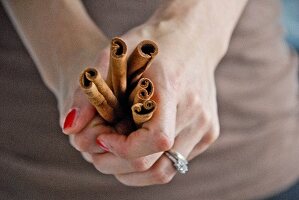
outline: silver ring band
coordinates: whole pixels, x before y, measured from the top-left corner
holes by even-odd
[[[179,173],[184,174],[188,171],[188,162],[183,155],[173,150],[168,150],[170,151],[165,151],[165,155],[173,162],[173,165]]]

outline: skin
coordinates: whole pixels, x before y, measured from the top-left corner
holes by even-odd
[[[71,4],[67,1],[43,1],[33,0],[29,1],[3,1],[3,2],[47,85],[54,93],[58,100],[62,126],[68,111],[72,108],[77,108],[77,113],[72,126],[62,131],[70,136],[70,142],[80,152],[87,161],[92,163],[98,171],[115,176],[121,183],[131,186],[142,186],[169,183],[176,173],[171,161],[162,153],[167,150],[172,149],[179,152],[190,160],[199,155],[209,147],[219,136],[219,126],[217,110],[216,93],[214,72],[218,63],[226,52],[232,32],[246,4],[245,0],[236,1],[230,0],[225,1],[194,0],[184,1],[174,0],[165,2],[146,23],[132,29],[121,37],[127,43],[129,54],[140,41],[146,39],[154,40],[159,46],[159,53],[152,65],[144,74],[155,83],[155,94],[153,98],[158,103],[158,108],[152,119],[137,130],[132,132],[128,127],[125,119],[114,126],[109,126],[98,115],[78,86],[78,76],[81,70],[88,64],[93,64],[105,78],[107,74],[109,55],[109,49],[106,38],[90,19],[79,1]],[[53,25],[53,29],[48,30],[41,34],[38,27],[44,27],[45,22]],[[96,144],[96,138],[110,150],[106,153]],[[33,23],[37,29],[31,29]],[[71,41],[78,41],[75,46]],[[52,18],[54,10],[56,19]],[[46,22],[44,16],[49,16]],[[122,134],[130,132],[128,136]],[[84,27],[78,30],[77,26]]]

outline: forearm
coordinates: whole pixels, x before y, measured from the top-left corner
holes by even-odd
[[[82,4],[79,0],[28,0],[24,1],[14,0],[2,0],[4,5],[10,16],[21,38],[37,66],[46,85],[58,96],[63,92],[61,88],[71,83],[77,83],[77,80],[70,80],[76,78],[82,69],[93,62],[100,49],[107,44],[106,38],[103,33],[99,30],[89,17],[86,12]]]
[[[170,0],[160,7],[152,17],[145,23],[141,33],[144,38],[151,37],[158,42],[162,53],[165,51],[173,51],[175,55],[187,55],[184,51],[188,51],[189,56],[205,59],[202,64],[208,66],[214,69],[227,50],[232,32],[246,4],[247,0],[234,1],[236,0],[228,0],[224,1],[220,0],[188,0],[184,1],[176,0]],[[187,58],[181,58],[182,62],[186,62]],[[181,57],[177,56],[175,60],[177,61]]]

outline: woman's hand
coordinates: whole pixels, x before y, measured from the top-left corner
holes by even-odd
[[[178,50],[172,49],[170,45],[159,42],[159,53],[151,67],[145,72],[144,76],[149,78],[155,83],[155,94],[153,98],[157,103],[158,107],[156,112],[153,117],[149,122],[144,123],[142,127],[126,136],[121,133],[129,131],[124,120],[113,127],[104,122],[98,115],[95,115],[95,109],[91,107],[85,95],[79,90],[75,94],[75,102],[73,106],[77,112],[71,127],[67,126],[70,124],[67,120],[64,131],[71,134],[71,143],[78,150],[82,152],[84,157],[96,167],[102,173],[115,175],[118,180],[127,185],[142,186],[146,185],[166,183],[175,175],[175,171],[170,160],[162,154],[163,152],[172,149],[179,152],[190,159],[202,152],[218,137],[219,133],[214,75],[214,69],[202,65],[202,61],[192,54]],[[133,33],[129,33],[123,37],[127,43],[131,51],[141,39],[139,33],[136,29]],[[105,74],[108,64],[108,47],[102,54],[100,59],[101,63],[97,64],[98,70]],[[104,153],[99,153],[103,150],[107,151]]]
[[[226,51],[231,33],[245,2],[241,3],[229,2],[232,4],[231,11],[221,15],[217,11],[218,5],[209,1],[180,4],[174,0],[163,12],[158,12],[145,24],[130,31],[122,37],[128,45],[130,54],[139,41],[146,39],[151,39],[157,42],[159,49],[159,53],[151,67],[145,72],[144,76],[149,78],[155,83],[155,93],[153,98],[157,103],[158,107],[151,120],[143,124],[141,128],[131,133],[126,119],[111,127],[96,114],[95,110],[81,91],[77,90],[74,97],[73,110],[68,114],[64,123],[64,132],[71,135],[71,143],[77,150],[81,151],[85,159],[92,163],[100,172],[113,175],[122,183],[133,186],[141,186],[167,183],[172,179],[176,172],[171,161],[162,153],[170,149],[178,152],[190,160],[204,151],[215,141],[219,134],[219,125],[218,121],[214,73],[215,67]],[[109,55],[109,47],[99,55],[99,61],[96,66],[103,76],[107,75]],[[210,6],[210,14],[204,16],[200,13],[206,12],[206,6]],[[217,28],[211,27],[210,22],[215,22]],[[129,135],[122,134],[130,131]],[[203,24],[197,24],[200,20]]]

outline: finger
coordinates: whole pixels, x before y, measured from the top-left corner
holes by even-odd
[[[134,158],[141,157],[155,153],[165,151],[171,148],[173,144],[175,132],[176,110],[176,103],[173,98],[165,97],[161,97],[160,99],[156,99],[158,107],[151,120],[143,124],[142,128],[139,129],[129,134],[128,136],[116,134],[102,134],[96,139],[101,143],[105,145],[110,151],[116,155],[126,159],[130,159]]]
[[[189,154],[196,145],[197,143],[201,141],[203,137],[207,134],[207,132],[210,128],[210,124],[208,124],[204,121],[206,120],[204,116],[202,115],[201,115],[191,124],[190,124],[178,133],[177,134],[174,145],[173,144],[173,149],[182,149],[186,151],[187,152],[184,153]]]
[[[139,172],[124,174],[119,174],[115,177],[121,182],[126,185],[133,186],[144,186],[158,184],[164,184],[170,182],[176,173],[176,169],[174,168],[173,163],[168,157],[163,154],[157,162],[148,170],[144,172]],[[209,128],[208,124],[203,123],[203,116],[198,121],[198,123],[195,123],[191,126],[187,127],[182,131],[178,135],[175,140],[172,150],[181,153],[186,159],[188,156],[199,141],[204,138]],[[194,130],[198,130],[195,133]]]
[[[196,144],[196,145],[191,152],[188,157],[189,161],[190,160],[207,150],[209,146],[215,142],[219,136],[219,131],[211,129],[204,135],[204,136],[200,141],[200,142]]]
[[[192,159],[202,153],[206,150],[207,150],[209,146],[215,142],[218,138],[220,133],[219,119],[218,118],[217,112],[218,111],[214,110],[214,114],[212,116],[214,117],[209,117],[204,111],[201,115],[200,121],[204,124],[205,124],[206,130],[206,132],[202,138],[194,147],[189,155],[188,159]]]
[[[106,152],[108,153],[98,154],[92,154],[92,161],[96,169],[101,172],[105,174],[118,174],[123,173],[140,172],[148,170],[157,160],[161,155],[163,153],[158,153],[154,154],[144,157],[136,159],[130,160],[123,159],[111,153]]]
[[[74,148],[81,152],[96,153],[100,153],[105,151],[105,149],[101,148],[100,147],[96,139],[99,134],[110,134],[115,132],[115,130],[111,127],[107,125],[106,124],[102,118],[98,116],[96,116],[80,133],[76,134],[70,135],[72,139],[71,142]]]
[[[193,95],[194,91],[188,92],[190,93],[184,94],[189,97],[185,99],[184,100],[179,102],[177,108],[177,112],[181,114],[177,115],[176,122],[176,130],[177,134],[181,132],[185,127],[187,127],[196,122],[203,112],[203,108],[201,104],[200,97],[199,99],[198,95]],[[192,108],[193,109],[188,109],[188,108]]]
[[[118,174],[114,176],[122,183],[128,186],[144,186],[160,184],[164,184],[168,183],[172,180],[176,173],[176,171],[174,167],[173,169],[172,163],[167,157],[163,155],[159,159],[148,171],[139,173],[138,172],[134,173],[124,174]]]
[[[91,120],[95,115],[96,111],[94,107],[90,104],[87,98],[80,89],[79,87],[75,92],[74,97],[74,101],[70,110],[66,115],[64,119],[63,128],[63,132],[66,134],[74,134],[80,132]]]
[[[74,100],[70,110],[69,111],[65,116],[62,124],[63,124],[63,132],[66,134],[72,134],[81,132],[82,129],[88,124],[91,119],[95,116],[96,110],[89,102],[88,98],[86,96],[79,87],[75,92],[74,96],[73,97]],[[96,62],[95,61],[95,65],[103,77],[106,77],[108,67],[110,51],[109,48],[104,48],[101,52]]]

